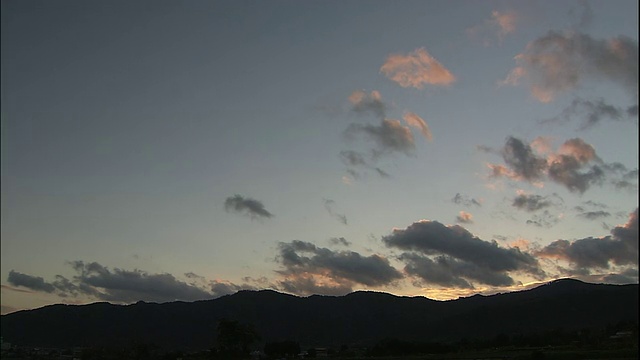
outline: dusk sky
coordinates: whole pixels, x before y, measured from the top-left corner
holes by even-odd
[[[3,0],[1,4],[1,289],[2,314],[57,303],[190,301],[214,298],[243,289],[271,289],[297,295],[342,295],[360,289],[445,300],[466,296],[518,290],[562,277],[615,284],[638,283],[638,1],[589,1],[55,1]]]

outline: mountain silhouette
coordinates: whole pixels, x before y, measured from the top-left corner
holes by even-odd
[[[344,344],[367,346],[387,337],[412,341],[452,342],[464,339],[489,339],[500,334],[513,335],[526,335],[557,329],[572,331],[588,328],[599,328],[622,322],[638,323],[638,285],[617,285],[591,284],[565,278],[529,290],[486,296],[479,295],[447,301],[437,301],[422,297],[402,297],[380,292],[360,291],[343,296],[319,296],[299,297],[270,290],[244,291],[211,300],[191,302],[148,303],[142,301],[128,305],[116,305],[102,302],[85,305],[52,305],[37,309],[15,312],[1,317],[1,329],[3,340],[17,345],[39,347],[91,347],[138,343],[150,343],[168,349],[207,349],[213,346],[219,319],[230,319],[253,326],[265,342],[292,340],[307,346],[337,346]]]

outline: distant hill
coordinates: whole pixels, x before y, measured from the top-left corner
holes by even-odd
[[[150,303],[140,302],[129,305],[115,305],[107,303],[97,303],[86,305],[51,305],[39,309],[15,312],[1,317],[1,332],[4,340],[16,345],[40,347],[106,346],[136,343],[152,343],[168,349],[206,349],[212,347],[218,319],[226,318],[253,325],[260,334],[264,342],[294,340],[305,346],[369,345],[384,338],[440,342],[455,341],[462,339],[488,339],[500,334],[529,334],[556,329],[573,330],[613,325],[622,321],[638,323],[638,285],[617,285],[589,284],[574,280],[559,280],[530,290],[487,296],[475,296],[448,301],[437,301],[421,297],[400,297],[380,292],[355,292],[341,297],[323,296],[298,297],[269,290],[257,291],[243,291],[212,300],[192,302]]]

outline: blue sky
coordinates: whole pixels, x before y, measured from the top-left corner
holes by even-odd
[[[443,299],[517,289],[564,276],[596,282],[638,283],[637,177],[638,159],[638,4],[633,1],[455,1],[193,2],[2,1],[2,239],[2,313],[60,302],[70,303],[193,300],[219,296],[243,289],[273,289],[304,296],[315,293],[337,295],[362,289]]]

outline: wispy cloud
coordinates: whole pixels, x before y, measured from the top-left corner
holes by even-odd
[[[552,31],[528,44],[523,52],[515,57],[517,65],[501,84],[517,85],[522,79],[528,83],[532,95],[541,102],[551,102],[558,94],[575,89],[585,81],[605,79],[621,86],[628,91],[630,98],[636,99],[638,89],[638,45],[634,40],[625,36],[620,36],[608,39],[594,39],[589,35],[577,32],[569,32],[561,33]]]
[[[365,114],[370,113],[374,114],[378,118],[383,120],[386,116],[386,104],[382,101],[382,97],[379,91],[374,90],[369,94],[361,90],[357,90],[352,93],[348,98],[348,99],[352,106],[352,111]]]
[[[408,111],[404,113],[403,118],[408,125],[419,129],[422,135],[428,140],[432,140],[432,134],[428,126],[424,120],[416,114]]]
[[[621,121],[625,120],[630,121],[633,117],[637,118],[637,105],[626,109],[611,105],[601,98],[594,100],[587,100],[576,97],[558,116],[548,119],[542,120],[541,124],[547,124],[563,122],[568,122],[575,118],[579,118],[581,123],[578,130],[586,130],[606,120],[613,121]]]
[[[351,245],[351,242],[350,242],[343,237],[335,238],[335,237],[329,239],[330,243],[334,244],[335,245],[342,245],[348,247]]]
[[[523,191],[518,191],[517,196],[513,199],[512,206],[519,209],[524,210],[528,212],[534,212],[546,208],[550,207],[555,205],[553,200],[550,197],[532,194],[528,194]],[[559,198],[556,194],[553,198]]]
[[[480,24],[467,29],[467,34],[473,38],[480,38],[485,45],[491,45],[497,37],[498,42],[502,42],[506,36],[514,32],[518,21],[518,15],[514,10],[501,11],[495,10],[491,12],[491,17]]]
[[[603,210],[600,210],[596,211],[586,211],[578,214],[578,216],[589,220],[597,220],[603,218],[612,216],[610,215],[612,214],[608,212]]]
[[[426,85],[450,85],[456,80],[455,76],[423,48],[419,48],[405,55],[399,54],[390,55],[380,69],[388,78],[403,87],[412,87],[417,89],[421,89]]]
[[[248,197],[244,197],[237,194],[227,198],[224,205],[227,212],[233,212],[246,214],[252,218],[272,218],[274,215],[265,209],[263,203],[257,200]]]
[[[337,213],[332,209],[335,205],[335,201],[330,199],[323,199],[324,206],[328,213],[333,217],[340,222],[345,225],[349,224],[348,223],[346,215]]]
[[[409,128],[401,124],[399,120],[391,119],[384,119],[379,125],[363,124],[351,124],[347,130],[347,134],[363,134],[375,142],[374,154],[378,156],[385,154],[396,152],[401,152],[411,156],[415,147],[414,137]]]
[[[468,196],[463,194],[457,193],[456,194],[452,199],[452,202],[456,204],[460,204],[466,206],[471,206],[473,205],[478,206],[482,206],[482,201]]]

